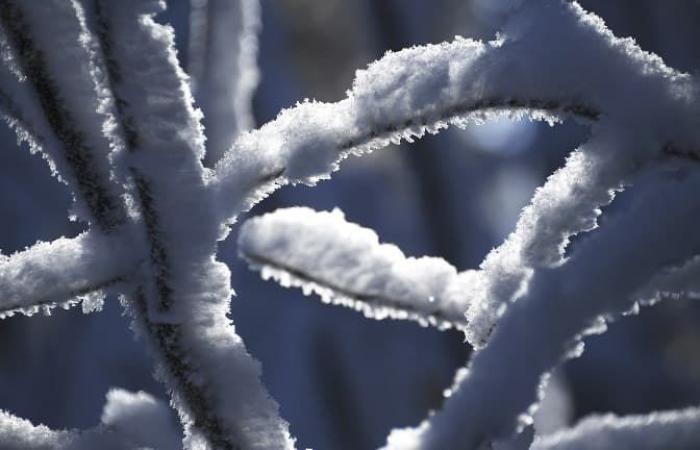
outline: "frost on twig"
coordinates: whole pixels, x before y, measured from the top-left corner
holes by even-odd
[[[700,240],[692,227],[700,217],[699,207],[685,197],[700,188],[697,166],[699,141],[696,80],[677,72],[627,39],[617,39],[598,18],[582,10],[578,4],[561,1],[525,2],[508,21],[498,39],[485,43],[464,39],[389,53],[358,74],[346,99],[335,103],[303,102],[257,130],[241,134],[212,171],[204,167],[204,134],[187,79],[177,63],[172,29],[154,21],[163,1],[51,0],[29,5],[18,0],[0,0],[0,48],[5,67],[0,73],[0,109],[22,138],[43,150],[77,196],[80,214],[108,236],[135,235],[137,253],[110,251],[107,237],[89,234],[38,246],[0,261],[0,282],[10,310],[33,308],[47,301],[69,302],[69,297],[120,280],[133,264],[139,268],[126,303],[138,330],[150,343],[185,428],[187,447],[288,449],[294,446],[286,425],[260,381],[260,369],[227,318],[231,293],[229,268],[216,260],[216,242],[226,236],[224,226],[276,188],[287,183],[313,183],[330,175],[346,157],[439,131],[451,124],[463,126],[501,112],[554,122],[565,114],[590,125],[591,137],[536,193],[507,241],[488,255],[478,270],[460,273],[442,260],[406,258],[397,248],[379,243],[375,233],[344,221],[340,213],[315,213],[297,208],[251,220],[243,229],[241,252],[266,272],[377,316],[388,314],[462,329],[477,351],[468,368],[460,372],[444,408],[415,430],[394,432],[389,438],[389,448],[471,448],[511,436],[518,425],[526,424],[549,370],[575,351],[590,327],[633,307],[637,299],[662,297],[670,291],[697,295],[692,281]],[[205,111],[211,111],[212,164],[245,122],[243,110],[249,98],[256,20],[252,0],[229,3],[195,2],[195,16],[206,9],[206,31],[195,30],[192,69]],[[633,184],[637,196],[629,211],[595,230],[601,207],[612,201],[615,192]],[[24,429],[28,438],[74,439],[74,433],[52,432],[8,416],[1,430]],[[231,32],[238,37],[236,51],[222,59],[222,34],[238,7],[243,13]],[[591,231],[568,258],[564,251],[573,235]],[[208,100],[221,83],[225,92],[223,110]],[[102,259],[116,254],[122,267],[112,273]],[[69,268],[64,274],[47,265],[47,258]],[[225,66],[236,72],[227,81]]]
[[[60,449],[65,450],[74,447],[78,447],[75,444],[78,438],[77,432],[65,431],[54,431],[45,426],[41,425],[35,426],[30,421],[19,418],[5,411],[0,411],[0,442],[3,448],[10,450],[37,450]]]
[[[131,450],[138,448],[167,449],[179,449],[179,436],[172,423],[168,406],[150,395],[143,392],[132,393],[121,389],[113,389],[108,392],[100,424],[88,430],[53,430],[43,425],[33,425],[30,421],[19,418],[5,411],[0,411],[0,448],[7,450]]]
[[[217,168],[213,184],[225,219],[247,209],[279,186],[289,183],[313,183],[329,176],[347,156],[374,150],[404,139],[409,141],[428,132],[434,133],[450,124],[463,126],[488,116],[489,112],[507,112],[555,121],[562,115],[576,117],[589,124],[604,118],[620,125],[635,120],[628,113],[633,110],[638,116],[651,115],[675,130],[686,130],[675,121],[687,124],[687,93],[693,88],[689,77],[672,71],[655,56],[644,52],[629,41],[616,39],[602,24],[584,15],[587,22],[567,19],[554,28],[538,26],[541,21],[531,7],[509,25],[499,39],[485,43],[457,37],[453,42],[411,48],[388,54],[358,73],[347,98],[337,103],[304,102],[281,112],[277,119],[238,138]],[[674,134],[668,129],[653,140],[677,140],[680,148],[688,148],[686,132]],[[579,74],[591,65],[597,67],[596,74],[581,84]],[[549,2],[541,8],[555,11],[561,7],[558,2]],[[623,91],[614,87],[630,83],[635,87]],[[640,90],[645,92],[644,98],[633,95]],[[569,11],[570,15],[583,16],[581,12]],[[557,74],[553,77],[542,77],[543,73]],[[548,17],[558,13],[545,10]],[[646,103],[656,105],[652,111]]]
[[[61,238],[52,242],[40,242],[28,249],[9,256],[0,256],[0,318],[18,312],[29,315],[41,311],[47,311],[56,306],[70,307],[82,300],[88,300],[82,307],[87,311],[99,309],[103,295],[102,291],[118,283],[127,281],[137,269],[140,262],[137,255],[121,236],[103,235],[91,230],[71,239]]]
[[[231,294],[229,269],[214,258],[220,228],[206,183],[207,173],[200,161],[205,151],[199,112],[194,109],[186,76],[179,67],[174,47],[172,28],[157,23],[153,17],[163,6],[161,2],[129,0],[117,3],[100,0],[87,9],[104,59],[103,66],[114,96],[115,144],[125,146],[114,162],[132,185],[131,191],[148,244],[149,274],[144,284],[136,287],[127,302],[140,334],[148,340],[159,363],[161,378],[166,382],[185,427],[185,443],[190,448],[235,449],[239,448],[286,449],[293,446],[286,424],[278,415],[277,404],[270,398],[261,382],[259,365],[247,352],[227,318]]]
[[[13,0],[1,0],[0,5],[0,21],[8,52],[4,58],[11,58],[15,69],[32,91],[31,95],[45,117],[34,121],[36,116],[19,119],[33,129],[18,129],[22,133],[31,133],[35,128],[40,133],[34,140],[35,145],[58,143],[59,148],[43,148],[62,177],[73,185],[80,203],[86,210],[81,215],[92,220],[103,230],[112,230],[124,222],[126,213],[117,189],[109,182],[111,175],[108,159],[109,144],[100,131],[104,118],[99,112],[99,101],[90,69],[88,56],[80,42],[82,28],[75,14],[74,6],[69,2],[52,0],[33,5]],[[37,112],[34,103],[16,109]],[[49,141],[38,142],[43,137]]]
[[[486,439],[507,436],[519,421],[528,422],[528,416],[521,414],[537,401],[537,391],[543,376],[565,356],[577,355],[582,336],[591,332],[600,332],[601,318],[615,316],[632,308],[637,300],[634,295],[651,277],[667,267],[700,253],[700,238],[692,230],[700,215],[700,207],[694,202],[689,202],[684,196],[700,187],[700,172],[692,165],[682,165],[667,172],[663,169],[651,170],[636,181],[633,191],[636,195],[629,211],[608,221],[589,238],[580,244],[577,251],[559,267],[536,269],[523,296],[509,306],[498,323],[487,345],[475,355],[441,411],[432,416],[420,431],[422,438],[409,438],[407,432],[394,432],[389,439],[389,448],[416,448],[393,444],[407,440],[425,448],[442,448],[458,441],[474,447]],[[498,403],[498,407],[485,411],[478,406]]]
[[[590,416],[584,419],[572,428],[559,431],[554,434],[536,438],[530,450],[585,450],[589,449],[604,450],[630,449],[641,450],[690,450],[700,448],[700,410],[696,408],[689,408],[684,410],[651,413],[647,415],[624,416],[620,417],[610,414]]]
[[[345,221],[343,214],[337,209],[331,212],[316,212],[307,208],[287,208],[248,220],[241,229],[239,237],[239,252],[254,268],[260,270],[264,278],[272,277],[285,286],[303,287],[305,293],[315,292],[326,302],[348,306],[362,312],[368,317],[376,319],[391,318],[415,320],[422,324],[446,328],[454,327],[460,329],[466,326],[464,314],[467,307],[461,300],[462,293],[468,286],[470,273],[458,274],[454,267],[439,258],[408,258],[394,245],[380,244],[374,231]]]
[[[435,133],[451,124],[462,126],[485,119],[492,112],[509,112],[516,115],[527,114],[532,118],[556,121],[559,115],[573,115],[587,122],[598,119],[599,111],[592,106],[578,102],[578,92],[569,96],[543,85],[524,91],[506,82],[497,83],[499,72],[511,69],[500,63],[511,55],[502,41],[483,43],[458,37],[454,42],[412,48],[386,55],[363,71],[359,71],[346,99],[336,103],[304,102],[282,112],[274,121],[239,137],[216,167],[213,183],[224,219],[228,219],[247,209],[279,186],[289,183],[313,184],[337,169],[340,161],[353,154],[362,154],[404,140],[410,142],[429,133]]]
[[[252,102],[253,92],[258,82],[258,72],[256,63],[257,49],[257,35],[260,28],[260,6],[257,0],[191,0],[190,41],[188,56],[188,69],[194,94],[198,104],[204,113],[203,121],[207,138],[206,165],[211,167],[219,160],[241,132],[253,127]]]

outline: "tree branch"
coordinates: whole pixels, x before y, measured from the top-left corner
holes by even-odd
[[[312,291],[321,296],[323,301],[350,307],[364,313],[366,317],[377,319],[389,318],[414,320],[424,325],[432,325],[442,329],[454,327],[462,330],[467,326],[464,314],[468,306],[461,301],[463,292],[469,285],[469,274],[460,277],[453,267],[440,258],[407,258],[393,245],[379,243],[376,234],[371,230],[345,221],[341,211],[316,212],[307,208],[287,208],[248,220],[239,231],[239,253],[248,261],[252,268],[260,270],[264,278],[272,277],[283,286],[301,287],[305,293]]]
[[[204,152],[199,113],[193,107],[189,87],[176,59],[171,28],[157,24],[153,18],[162,3],[154,1],[127,0],[118,4],[104,0],[96,0],[92,5],[91,13],[115,100],[114,115],[122,130],[125,149],[115,161],[129,177],[149,249],[150,274],[130,298],[131,310],[135,321],[149,342],[162,369],[162,376],[172,394],[185,429],[187,446],[194,449],[204,445],[218,449],[287,449],[293,446],[286,423],[278,417],[277,404],[268,396],[260,380],[260,369],[232,328],[229,320],[230,272],[213,258],[220,229],[205,182],[206,174],[200,160]]]
[[[40,310],[45,310],[58,306],[70,306],[79,303],[80,298],[90,293],[108,288],[115,284],[128,281],[139,266],[140,262],[138,253],[133,251],[133,239],[120,235],[103,235],[98,232],[93,231],[84,233],[73,239],[62,238],[49,243],[40,242],[26,250],[7,257],[0,257],[0,316],[4,317],[18,312],[30,315]]]
[[[604,317],[613,317],[632,308],[636,301],[635,293],[655,274],[700,252],[700,236],[692,231],[700,215],[697,203],[688,201],[684,194],[700,188],[700,172],[688,164],[688,173],[683,177],[670,176],[663,168],[648,171],[636,182],[634,202],[627,213],[611,219],[592,236],[581,243],[576,253],[558,267],[536,269],[521,296],[508,306],[485,347],[474,355],[466,374],[457,384],[442,410],[433,415],[419,431],[399,432],[389,438],[390,443],[406,439],[428,449],[449,447],[453,442],[461,442],[468,448],[476,448],[480,443],[510,434],[515,426],[519,415],[537,402],[538,388],[543,376],[564,358],[578,355],[576,347],[584,335],[600,331],[600,326],[590,327]],[[486,414],[478,407],[496,402],[500,405]]]
[[[72,5],[65,2],[46,2],[42,8],[34,8],[22,2],[17,3],[13,0],[1,0],[0,5],[0,21],[19,68],[33,89],[50,129],[61,146],[61,150],[45,149],[54,160],[62,163],[56,165],[63,177],[74,182],[76,192],[85,204],[88,214],[103,231],[112,230],[125,222],[126,213],[118,191],[108,181],[110,177],[108,157],[109,145],[100,132],[103,119],[98,112],[98,102],[92,77],[87,63],[89,59],[80,44],[81,27]],[[72,64],[70,75],[66,74],[65,64]],[[45,51],[50,40],[52,52]]]
[[[252,113],[252,95],[258,81],[258,72],[256,64],[257,44],[257,34],[260,28],[260,6],[257,0],[200,0],[191,2],[190,41],[188,56],[192,88],[198,103],[204,114],[203,121],[207,138],[207,151],[204,162],[208,166],[213,166],[233,143],[236,136],[253,126],[254,121]]]
[[[572,428],[559,431],[551,435],[536,438],[531,450],[571,450],[585,448],[594,448],[598,450],[614,450],[626,448],[638,450],[679,449],[691,449],[700,447],[700,411],[697,407],[682,410],[655,412],[649,414],[618,417],[612,414],[588,416]]]

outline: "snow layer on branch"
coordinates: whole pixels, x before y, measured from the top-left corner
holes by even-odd
[[[466,339],[477,347],[482,346],[506,306],[524,290],[534,270],[539,267],[550,267],[561,263],[566,246],[573,235],[594,229],[601,207],[612,201],[614,194],[635,172],[637,166],[616,159],[617,151],[624,148],[626,143],[613,144],[607,137],[596,137],[568,157],[564,166],[551,175],[543,186],[537,189],[529,205],[523,210],[514,230],[502,244],[490,252],[481,264],[477,275],[481,282],[465,293],[470,306],[467,316],[469,326],[466,331]]]
[[[260,6],[257,0],[193,0],[190,24],[189,69],[193,91],[198,102],[204,113],[204,122],[207,139],[207,152],[204,159],[208,166],[213,166],[233,143],[236,136],[253,126],[252,103],[252,95],[259,79],[256,61],[258,44],[257,35],[260,28]]]
[[[68,430],[54,431],[43,425],[34,425],[30,422],[0,410],[0,447],[4,450],[94,450],[175,449],[180,448],[178,432],[173,426],[168,406],[143,392],[133,393],[119,389],[112,389],[107,395],[107,401],[104,407],[101,425],[87,430]]]
[[[579,422],[575,427],[536,439],[530,450],[585,450],[589,449],[604,450],[630,449],[641,450],[691,450],[700,448],[700,411],[696,407],[684,410],[652,413],[648,415],[626,416],[620,417],[610,414],[588,417]]]
[[[132,450],[136,448],[144,448],[139,443],[127,440],[109,430],[99,426],[86,431],[68,430],[55,431],[43,425],[34,425],[28,421],[17,417],[5,411],[0,411],[0,447],[4,450],[93,450],[97,449],[106,450]]]
[[[408,258],[394,245],[380,243],[374,231],[346,221],[342,212],[336,209],[331,212],[316,212],[308,208],[299,207],[282,209],[248,220],[241,229],[239,237],[239,251],[254,267],[260,269],[264,278],[273,277],[284,286],[302,287],[305,293],[315,292],[326,302],[353,307],[373,319],[394,318],[405,318],[444,328],[465,326],[464,313],[467,307],[462,300],[463,291],[468,285],[471,271],[459,276],[455,268],[440,258]]]
[[[694,299],[700,298],[700,256],[694,256],[694,257],[677,267],[664,271],[656,276],[643,288],[635,295],[641,303],[654,303],[666,298],[679,298],[684,297]]]
[[[3,30],[0,29],[0,40],[2,63],[0,67],[0,108],[4,119],[15,132],[20,142],[26,142],[29,146],[32,153],[41,151],[43,157],[47,160],[52,174],[66,184],[66,179],[61,177],[60,173],[70,173],[60,152],[61,145],[52,132],[31,85],[23,75],[13,54]],[[56,164],[60,165],[61,171],[57,168]]]
[[[52,168],[60,172],[62,179],[70,181],[79,200],[79,213],[85,219],[94,221],[104,230],[111,229],[123,222],[125,213],[120,197],[121,192],[110,182],[111,174],[108,159],[111,145],[102,133],[102,124],[105,118],[99,110],[100,101],[87,49],[82,45],[85,31],[73,2],[58,0],[43,1],[37,4],[12,0],[2,0],[1,19],[6,46],[13,51],[4,60],[22,79],[22,84],[29,87],[19,90],[20,94],[11,94],[19,103],[16,109],[22,112],[23,131],[33,135],[35,148],[40,145],[52,160]],[[32,97],[27,98],[29,88]],[[44,118],[39,117],[39,108]]]
[[[97,1],[92,13],[99,30],[98,34],[118,109],[117,121],[130,130],[131,138],[123,140],[130,146],[118,163],[131,172],[136,198],[150,248],[150,284],[137,290],[131,298],[131,309],[142,333],[146,335],[160,363],[160,372],[171,391],[185,428],[185,441],[189,448],[214,448],[287,449],[293,446],[286,423],[278,417],[278,406],[268,395],[261,383],[259,364],[249,355],[228,318],[231,291],[229,269],[215,260],[216,242],[221,230],[206,184],[207,172],[200,161],[204,151],[200,113],[193,108],[188,79],[179,66],[174,48],[172,27],[157,24],[153,17],[164,6],[163,2],[132,0],[117,2]]]
[[[686,150],[699,140],[693,121],[696,114],[692,101],[697,89],[690,76],[675,72],[656,56],[642,51],[631,39],[616,39],[598,18],[585,12],[575,3],[552,0],[526,3],[508,24],[499,39],[484,43],[458,37],[453,42],[414,47],[386,55],[358,73],[347,98],[336,103],[303,102],[281,112],[277,119],[239,138],[216,168],[215,184],[223,217],[230,218],[247,209],[277,187],[289,183],[314,183],[331,175],[342,159],[386,146],[390,143],[421,136],[426,132],[436,132],[450,123],[463,127],[473,120],[483,120],[491,111],[530,112],[530,117],[554,119],[559,114],[572,115],[589,122],[604,118],[608,128],[635,130],[634,142],[650,142],[640,150],[629,145],[623,156],[626,160],[651,158],[668,142]],[[582,83],[580,73],[589,74]]]
[[[45,426],[41,425],[35,426],[27,420],[21,419],[5,411],[0,411],[0,447],[7,450],[36,450],[67,449],[76,441],[76,433],[68,431],[54,431]]]
[[[132,245],[126,245],[122,236],[104,236],[97,232],[86,232],[73,239],[61,238],[52,242],[39,242],[27,250],[8,256],[0,256],[0,317],[12,316],[16,311],[29,315],[42,311],[47,313],[56,306],[68,307],[83,301],[83,309],[87,312],[100,308],[103,297],[102,290],[120,281],[126,281],[138,266],[140,255],[134,254]]]
[[[700,217],[700,205],[687,199],[687,193],[700,189],[700,174],[695,166],[689,165],[650,171],[635,181],[638,186],[632,187],[635,197],[629,211],[609,220],[588,239],[582,242],[575,254],[559,266],[537,269],[521,297],[507,308],[486,346],[476,354],[442,409],[418,430],[395,432],[389,437],[389,448],[449,448],[456,442],[462,442],[469,449],[491,438],[509,436],[517,425],[530,422],[531,407],[538,399],[538,387],[547,379],[542,377],[564,357],[578,355],[581,350],[578,346],[583,334],[600,331],[601,317],[612,317],[631,309],[637,300],[634,295],[651,277],[665,268],[700,252],[700,236],[693,231]],[[398,442],[409,443],[402,447]]]
[[[142,391],[134,393],[121,389],[112,388],[107,394],[102,414],[101,421],[104,426],[132,443],[155,449],[176,449],[181,447],[181,439],[180,432],[176,427],[175,418],[172,411],[167,404]]]

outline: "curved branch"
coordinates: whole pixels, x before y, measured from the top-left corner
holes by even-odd
[[[700,217],[700,209],[696,202],[691,202],[683,195],[700,189],[700,172],[690,165],[683,177],[670,176],[662,169],[645,174],[633,189],[638,193],[627,213],[611,219],[592,236],[581,244],[575,254],[558,267],[536,269],[521,297],[509,305],[486,346],[473,357],[466,374],[457,384],[441,411],[432,416],[421,429],[408,432],[395,432],[389,439],[389,446],[404,439],[428,449],[449,448],[453,442],[461,442],[468,448],[475,448],[481,443],[490,439],[509,435],[516,425],[519,415],[536,403],[541,378],[563,358],[577,355],[576,347],[585,334],[601,330],[600,326],[590,328],[605,317],[612,317],[631,309],[637,299],[634,294],[655,274],[700,252],[700,236],[693,230]],[[496,402],[500,404],[487,415],[479,406]]]
[[[289,183],[314,183],[336,170],[340,161],[352,154],[360,154],[381,148],[404,139],[410,142],[426,133],[435,133],[449,124],[463,126],[496,113],[527,114],[530,118],[556,121],[559,115],[574,116],[588,123],[598,120],[603,112],[596,103],[578,100],[586,97],[572,87],[570,95],[562,95],[560,89],[550,89],[544,85],[520,91],[515,85],[498,80],[513,68],[503,62],[513,55],[514,51],[500,42],[484,43],[458,38],[452,42],[407,49],[397,53],[389,53],[363,71],[359,71],[347,99],[334,103],[304,102],[284,111],[273,121],[239,138],[215,168],[215,176],[211,183],[224,221],[247,209],[279,186]],[[534,77],[539,73],[533,70],[523,76]]]

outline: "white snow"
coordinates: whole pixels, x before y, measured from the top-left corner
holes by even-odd
[[[688,450],[700,448],[700,411],[696,407],[683,410],[651,413],[647,415],[624,416],[620,417],[611,414],[588,416],[572,428],[536,439],[530,450],[585,450],[589,449],[604,450],[630,449],[641,450],[659,450],[663,449]]]
[[[101,423],[95,427],[85,430],[53,430],[43,425],[33,425],[30,421],[19,418],[8,412],[0,410],[0,448],[7,450],[130,450],[138,449],[147,450],[176,450],[181,448],[179,434],[174,426],[168,406],[145,392],[132,393],[121,389],[113,389],[108,392]]]
[[[257,49],[257,35],[261,26],[258,0],[200,0],[191,2],[192,7],[190,23],[190,42],[188,57],[192,88],[198,103],[204,114],[205,131],[207,138],[207,148],[205,158],[207,165],[214,165],[232,144],[235,138],[242,131],[250,129],[254,123],[252,112],[252,96],[259,77],[256,63]]]
[[[464,126],[503,113],[554,122],[569,115],[590,126],[591,137],[537,191],[505,243],[488,254],[478,269],[461,273],[440,258],[408,258],[396,247],[380,243],[376,233],[345,221],[342,213],[293,208],[250,220],[242,229],[241,252],[267,276],[321,295],[325,300],[354,307],[375,318],[387,316],[461,328],[476,351],[467,368],[459,372],[443,408],[414,429],[393,431],[386,444],[392,449],[440,449],[486,445],[530,423],[549,373],[563,359],[581,354],[583,335],[603,331],[606,321],[645,302],[681,295],[698,296],[696,279],[700,238],[695,231],[700,211],[691,194],[700,189],[697,81],[666,66],[658,56],[643,51],[630,39],[616,38],[598,17],[584,11],[577,3],[557,0],[536,2],[500,1],[496,7],[508,17],[501,34],[488,43],[461,38],[390,53],[358,72],[346,99],[331,104],[305,100],[257,130],[241,133],[212,171],[204,167],[205,137],[186,76],[178,64],[172,29],[153,20],[164,2],[131,0],[83,3],[48,0],[32,6],[10,0],[2,10],[0,109],[24,140],[45,152],[56,172],[71,185],[81,206],[80,217],[93,220],[100,230],[36,246],[0,260],[0,308],[28,313],[57,304],[71,306],[73,296],[91,293],[137,270],[129,308],[154,351],[185,427],[185,444],[191,448],[228,444],[261,449],[290,449],[295,444],[260,380],[260,366],[248,353],[228,318],[231,289],[229,268],[216,260],[216,242],[226,237],[225,225],[283,184],[313,184],[330,176],[344,158],[439,131],[449,125]],[[215,58],[214,72],[194,74],[204,110],[212,116],[209,132],[212,164],[246,124],[253,81],[257,2],[244,0],[229,4],[209,0],[206,26],[213,27],[212,39],[205,42]],[[112,391],[100,426],[83,434],[52,430],[0,413],[0,443],[9,448],[123,448],[124,440],[147,438],[144,426],[165,421],[165,408],[146,395]],[[680,437],[697,416],[695,410],[624,419],[592,419],[571,430],[537,442],[543,448],[574,448],[585,433],[598,433],[602,443],[641,439],[648,433],[665,440],[675,429]],[[623,188],[635,195],[630,207],[596,230],[599,211]],[[11,53],[20,32],[36,46],[29,55]],[[237,37],[235,51],[223,58],[227,33]],[[570,238],[585,231],[590,233],[565,257]],[[85,309],[99,308],[100,294],[93,294]],[[220,86],[227,93],[215,102],[207,101]],[[137,240],[133,248],[123,244],[125,237]],[[230,31],[220,24],[235,23]]]
[[[101,422],[106,428],[133,443],[155,449],[176,449],[181,447],[181,436],[177,426],[176,417],[168,405],[145,392],[141,391],[135,393],[122,389],[113,388],[108,391],[101,418]]]
[[[631,190],[635,195],[633,204],[624,214],[611,218],[591,236],[580,244],[577,251],[567,260],[558,266],[536,270],[520,298],[509,306],[498,322],[486,346],[474,355],[469,364],[467,375],[461,378],[440,411],[434,414],[424,426],[422,435],[410,430],[413,444],[399,448],[445,448],[456,442],[462,442],[469,446],[476,446],[487,437],[506,437],[520,421],[529,419],[521,414],[525,411],[531,414],[538,397],[542,377],[564,357],[578,356],[577,345],[585,333],[600,332],[600,327],[591,327],[602,317],[613,317],[632,308],[636,301],[635,292],[654,275],[668,266],[691,257],[700,251],[700,237],[692,231],[700,217],[700,207],[685,196],[700,187],[700,171],[692,164],[649,169],[637,179]],[[390,443],[403,433],[395,431]],[[486,408],[482,406],[493,404],[498,407]]]
[[[209,174],[200,161],[204,154],[204,135],[200,123],[201,113],[194,108],[187,77],[178,65],[172,28],[157,23],[152,16],[164,6],[162,2],[130,0],[118,3],[105,1],[100,4],[110,50],[116,70],[129,75],[112,79],[114,95],[125,107],[117,119],[134,127],[134,144],[116,163],[129,172],[135,185],[133,193],[150,248],[149,284],[140,291],[146,300],[146,311],[140,311],[138,293],[131,297],[132,311],[157,356],[164,379],[173,393],[173,400],[185,425],[185,442],[190,449],[208,442],[211,447],[238,446],[247,448],[284,449],[294,446],[285,423],[278,415],[278,406],[269,396],[261,382],[259,364],[250,356],[228,317],[231,296],[230,273],[226,265],[215,261],[216,242],[221,235],[221,226],[206,184]]]
[[[131,246],[137,243],[135,239],[126,244],[121,236],[106,236],[90,231],[71,239],[61,238],[51,242],[38,242],[27,250],[8,256],[0,256],[0,318],[19,312],[29,315],[41,311],[48,313],[53,307],[60,306],[68,307],[86,299],[93,303],[84,306],[86,311],[99,309],[103,298],[102,290],[120,281],[126,281],[134,272],[140,262],[140,255],[136,254]]]
[[[248,220],[239,231],[239,251],[250,264],[260,270],[264,278],[273,277],[284,286],[301,287],[306,294],[313,292],[321,296],[325,302],[348,306],[363,312],[367,317],[378,319],[387,317],[415,320],[424,325],[430,324],[443,328],[454,327],[465,328],[464,313],[467,307],[461,299],[462,292],[468,288],[471,273],[459,275],[455,268],[440,258],[408,258],[394,245],[380,243],[374,231],[346,221],[342,212],[337,209],[330,212],[316,212],[308,208],[299,207],[282,209]]]

